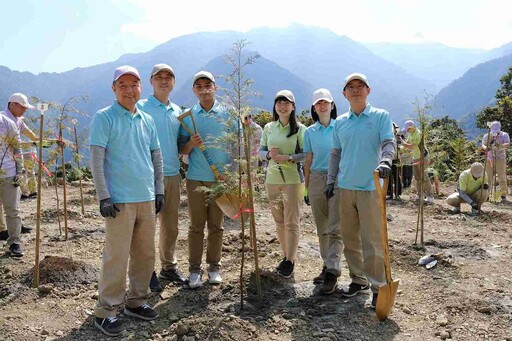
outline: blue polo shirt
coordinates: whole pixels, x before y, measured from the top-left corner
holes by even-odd
[[[318,121],[309,127],[307,129],[304,136],[304,144],[303,151],[306,153],[313,153],[313,158],[310,170],[314,172],[327,173],[328,167],[329,155],[332,143],[333,132],[335,121],[335,119],[331,119],[330,124],[326,127]]]
[[[236,127],[234,121],[230,117],[226,109],[216,100],[213,106],[207,113],[199,103],[193,106],[191,109],[197,128],[198,132],[201,136],[207,152],[219,172],[223,173],[226,165],[232,162],[230,155],[232,148],[228,139],[229,131],[236,133]],[[207,181],[211,182],[216,181],[214,174],[202,151],[197,147],[193,148],[189,156],[189,166],[186,175],[187,179],[198,181]],[[182,121],[194,132],[192,121],[190,115]],[[180,127],[179,135],[190,137],[190,134],[182,127]]]
[[[381,144],[384,140],[393,139],[392,122],[389,113],[382,109],[375,108],[368,104],[365,109],[358,117],[350,110],[337,118],[334,125],[332,148],[341,149],[341,159],[339,164],[338,181],[338,187],[344,189],[370,191],[376,190],[373,179],[373,171],[378,167],[381,156]]]
[[[123,108],[118,102],[114,101],[113,105],[100,110],[94,116],[91,123],[90,136],[90,145],[106,148],[104,171],[108,190],[114,203],[130,203],[151,201],[155,199],[154,176],[154,170],[150,152],[160,148],[155,125],[152,117],[138,109],[135,115]]]
[[[180,165],[178,149],[178,137],[180,124],[177,118],[183,111],[175,104],[169,101],[168,105],[163,104],[155,97],[152,95],[146,99],[140,100],[137,105],[139,109],[153,117],[156,127],[160,144],[160,147],[163,159],[164,172],[164,176],[174,176],[179,174]]]

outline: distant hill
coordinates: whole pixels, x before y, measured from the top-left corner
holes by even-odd
[[[207,69],[217,75],[229,72],[229,67],[222,63],[221,57],[229,52],[235,41],[245,39],[252,43],[248,48],[262,55],[255,65],[248,68],[247,74],[255,80],[254,89],[262,92],[262,97],[253,99],[255,105],[267,110],[272,110],[272,98],[277,90],[287,88],[296,92],[298,110],[309,109],[313,89],[325,87],[331,90],[341,112],[348,108],[348,103],[342,96],[343,79],[351,72],[366,72],[373,90],[368,100],[375,106],[387,109],[397,122],[411,115],[413,98],[423,96],[425,90],[431,94],[435,86],[424,79],[414,76],[402,67],[374,54],[364,46],[346,37],[337,35],[330,30],[300,25],[293,25],[285,29],[256,29],[245,33],[229,31],[198,33],[175,38],[147,52],[124,55],[116,61],[72,70],[61,73],[43,73],[36,75],[26,72],[15,71],[0,66],[0,102],[5,103],[11,93],[20,91],[43,100],[63,102],[73,96],[80,95],[88,96],[90,100],[81,107],[90,115],[111,103],[114,97],[111,88],[112,71],[119,65],[129,64],[138,68],[143,78],[143,97],[148,96],[152,90],[149,84],[149,73],[154,63],[165,62],[173,66],[176,73],[176,87],[171,96],[173,101],[180,105],[188,106],[195,101],[191,89],[191,79],[194,73],[202,69]],[[89,118],[81,118],[82,126],[88,124]]]
[[[470,68],[480,63],[497,57],[491,57],[501,52],[497,50],[492,53],[482,49],[465,49],[449,47],[439,43],[425,42],[427,43],[408,44],[386,43],[373,43],[365,44],[373,53],[397,65],[399,65],[413,75],[426,79],[434,85],[434,94],[452,81],[460,77]]]
[[[488,105],[494,104],[496,91],[501,85],[499,79],[508,72],[508,68],[512,66],[512,54],[504,57],[498,58],[478,65],[470,69],[460,78],[452,82],[446,87],[442,89],[436,97],[436,109],[442,116],[447,115],[455,119],[459,119],[466,114],[478,112]]]

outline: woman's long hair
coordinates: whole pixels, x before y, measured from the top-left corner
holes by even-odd
[[[337,111],[336,107],[335,102],[332,102],[332,108],[330,114],[330,118],[332,119],[336,119],[337,117]],[[314,108],[314,105],[312,105],[311,108],[311,116],[314,122],[320,121],[319,120],[319,116],[316,112]]]
[[[294,104],[294,108],[290,115],[290,119],[289,123],[290,127],[290,131],[287,137],[290,137],[297,133],[298,133],[298,126],[295,113],[295,103],[294,103],[290,101],[285,97],[279,97],[274,100],[273,113],[273,117],[274,121],[275,121],[279,120],[279,116],[275,108],[278,100],[284,100]]]

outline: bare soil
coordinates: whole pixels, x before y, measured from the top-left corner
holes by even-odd
[[[470,206],[463,207],[462,215],[450,215],[443,194],[433,204],[425,207],[424,247],[414,246],[418,206],[414,203],[412,190],[408,189],[400,201],[388,201],[388,223],[393,275],[401,281],[394,309],[388,321],[376,321],[375,312],[369,308],[370,295],[360,295],[349,299],[342,297],[339,290],[328,296],[321,296],[311,280],[322,270],[316,231],[309,206],[303,206],[300,247],[294,277],[286,280],[276,276],[274,268],[281,258],[272,217],[264,201],[256,205],[258,253],[261,272],[262,302],[261,307],[256,294],[253,254],[249,247],[247,228],[245,250],[245,270],[241,277],[242,243],[240,222],[226,220],[223,253],[223,283],[218,286],[206,285],[195,291],[166,282],[163,293],[151,297],[150,303],[154,304],[161,317],[154,321],[144,322],[121,316],[128,330],[119,340],[280,340],[475,340],[512,340],[512,238],[512,205],[485,203],[483,215],[475,217],[469,215]],[[68,218],[69,238],[65,242],[63,230],[60,234],[58,218],[62,213],[62,201],[57,211],[54,188],[43,189],[43,207],[41,224],[40,283],[38,289],[32,286],[35,252],[35,233],[21,235],[26,254],[22,259],[11,258],[5,254],[0,257],[0,340],[108,340],[93,325],[93,312],[97,297],[97,282],[104,236],[103,220],[99,214],[93,186],[88,183],[85,187],[85,215],[81,214],[79,188],[68,186]],[[187,274],[187,235],[188,217],[186,197],[182,191],[182,202],[180,206],[180,232],[177,249],[180,269]],[[22,202],[23,223],[35,227],[36,199]],[[438,265],[429,270],[416,264],[421,256],[440,253]],[[348,271],[345,266],[338,285],[348,285]],[[453,191],[454,185],[443,185],[442,190],[446,195]],[[243,283],[243,309],[241,305],[240,278]],[[61,231],[65,225],[61,217]]]

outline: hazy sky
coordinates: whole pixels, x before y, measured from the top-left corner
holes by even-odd
[[[345,35],[359,42],[410,42],[433,41],[456,47],[492,49],[512,41],[511,0],[381,0],[337,1],[260,0],[254,1],[236,0],[203,1],[199,0],[9,0],[2,2],[2,10],[0,36],[0,64],[19,71],[42,72],[61,72],[77,67],[93,65],[115,60],[125,53],[146,51],[175,37],[201,31],[235,30],[244,31],[263,26],[282,27],[294,22],[328,28],[340,35]]]

